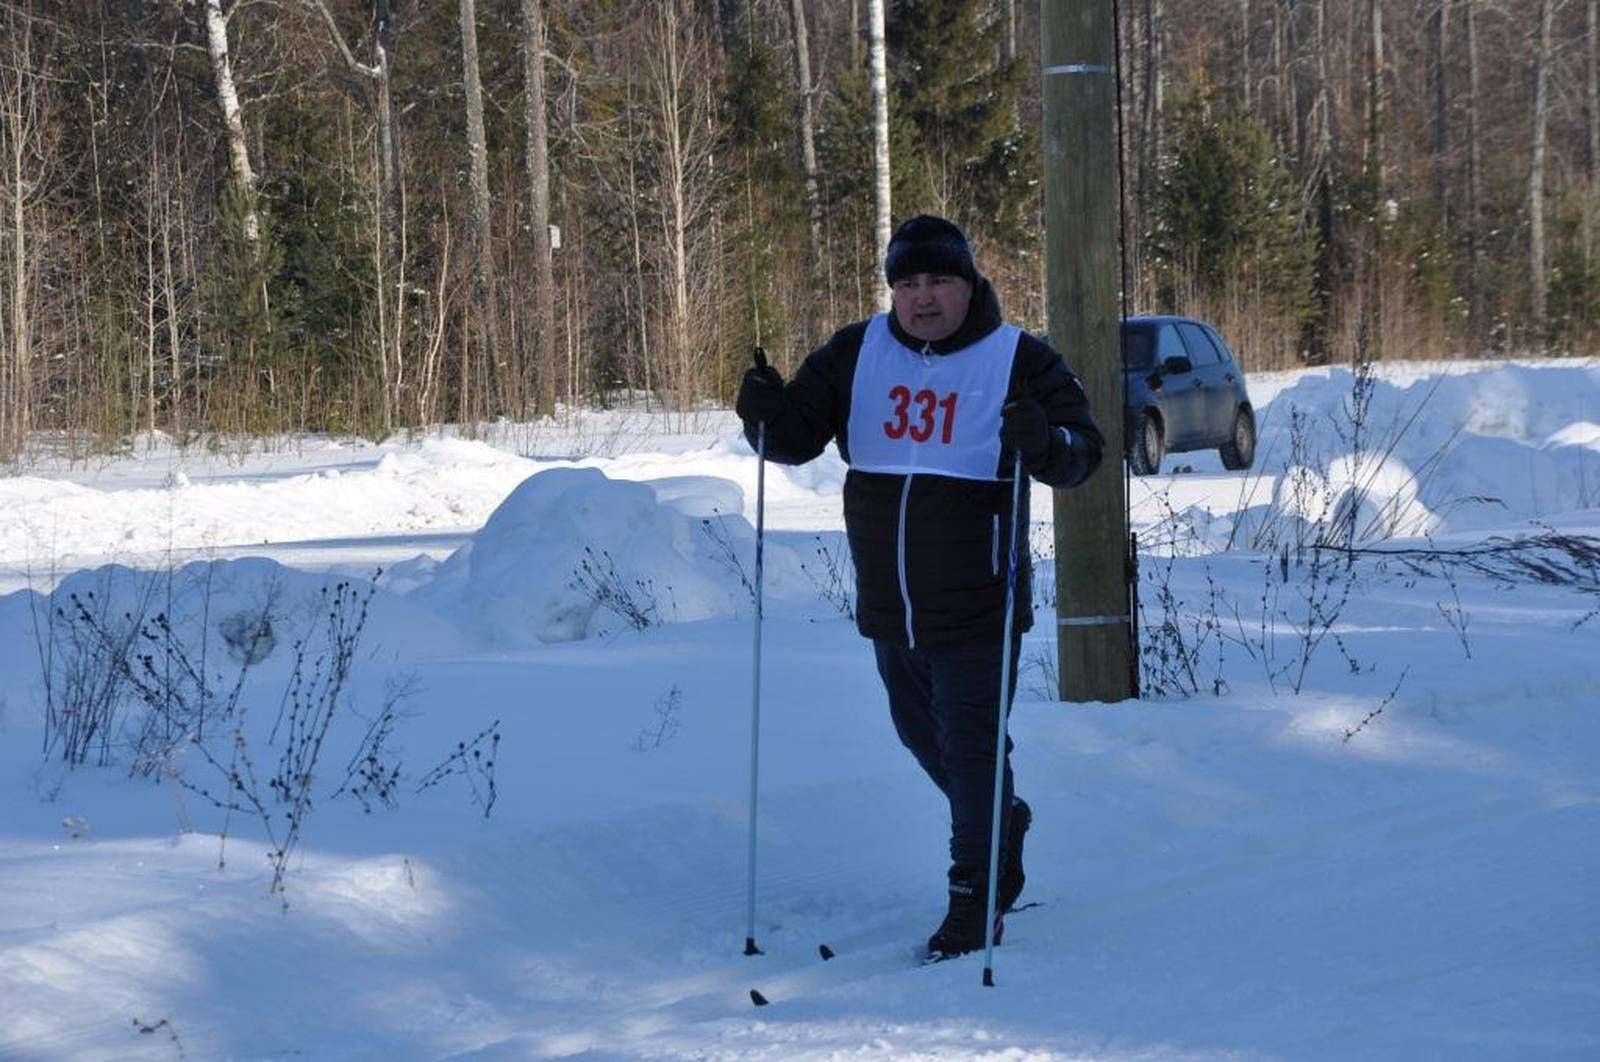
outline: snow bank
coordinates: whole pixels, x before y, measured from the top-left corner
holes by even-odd
[[[752,610],[754,530],[742,516],[743,496],[737,485],[711,477],[678,477],[651,485],[611,479],[594,468],[555,468],[528,477],[504,500],[470,541],[438,566],[433,579],[412,592],[412,599],[448,617],[485,644],[500,647],[525,647],[668,623],[729,617]],[[804,577],[791,551],[769,546],[766,558],[767,592],[780,597],[800,591]]]
[[[109,643],[131,634],[138,651],[160,653],[168,639],[155,624],[160,616],[172,630],[171,638],[207,675],[232,675],[243,662],[271,670],[282,665],[337,585],[344,582],[361,599],[372,591],[360,644],[367,660],[429,659],[464,651],[468,644],[451,625],[391,592],[374,588],[365,580],[295,570],[263,558],[193,562],[176,569],[151,571],[113,565],[72,573],[47,594],[26,590],[0,597],[0,629],[12,635],[0,641],[0,673],[24,688],[38,685],[41,659],[54,638],[58,658],[100,643],[96,628]],[[137,635],[141,629],[158,632],[157,642]]]
[[[1292,464],[1305,463],[1331,484],[1336,499],[1356,490],[1364,507],[1387,515],[1391,534],[1403,535],[1478,528],[1594,506],[1600,498],[1600,431],[1593,422],[1600,411],[1600,365],[1586,364],[1499,365],[1475,371],[1410,379],[1403,373],[1390,380],[1380,369],[1358,434],[1351,402],[1356,376],[1345,368],[1299,378],[1258,411],[1260,471],[1287,475]]]

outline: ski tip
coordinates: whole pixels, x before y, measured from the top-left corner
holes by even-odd
[[[825,943],[819,945],[818,951],[822,959],[826,961],[833,959],[836,953]]]
[[[751,989],[749,995],[752,1003],[758,1007],[763,1007],[769,1005],[769,1001],[759,990]]]

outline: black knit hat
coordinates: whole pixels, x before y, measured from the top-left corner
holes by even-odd
[[[971,283],[977,283],[977,273],[972,253],[964,235],[958,227],[946,219],[930,215],[918,215],[902,222],[893,233],[886,251],[884,269],[888,283],[892,285],[901,278],[919,273],[934,273],[961,277]]]

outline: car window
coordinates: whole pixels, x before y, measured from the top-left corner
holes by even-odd
[[[1216,330],[1208,325],[1203,326],[1206,335],[1216,344],[1224,363],[1229,363],[1235,360],[1232,350]]]
[[[1158,360],[1163,361],[1173,357],[1189,357],[1189,353],[1179,337],[1177,332],[1171,324],[1161,325],[1159,330],[1157,344],[1157,354]]]
[[[1125,367],[1133,369],[1147,369],[1154,365],[1154,331],[1148,327],[1123,325],[1121,334],[1122,354]]]
[[[1176,327],[1183,337],[1191,359],[1196,366],[1217,364],[1221,357],[1215,346],[1200,325],[1188,322],[1181,322]]]

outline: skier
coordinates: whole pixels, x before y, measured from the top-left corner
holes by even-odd
[[[951,822],[948,914],[927,943],[930,959],[983,949],[1009,555],[1016,547],[1016,613],[1008,689],[1014,690],[1020,635],[1032,625],[1026,478],[1015,527],[1011,526],[1012,472],[1018,454],[1028,475],[1056,488],[1076,486],[1096,470],[1104,444],[1079,380],[1049,345],[1003,320],[994,287],[977,270],[965,235],[949,220],[923,214],[904,221],[890,239],[883,267],[892,291],[892,311],[846,326],[808,356],[788,385],[770,365],[747,371],[735,406],[753,446],[764,423],[766,455],[779,463],[802,464],[818,456],[832,439],[850,469],[843,490],[845,526],[857,578],[857,627],[872,643],[897,734],[948,801]],[[995,939],[1024,885],[1023,843],[1032,809],[1013,794],[1008,737],[1004,771]]]

